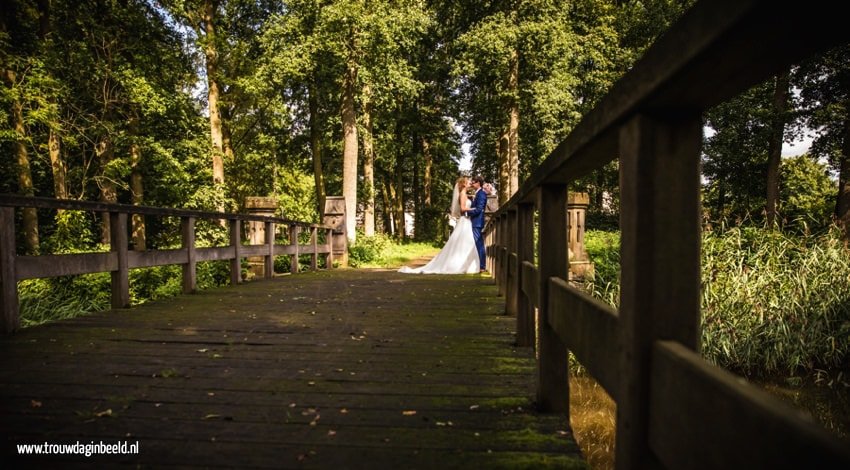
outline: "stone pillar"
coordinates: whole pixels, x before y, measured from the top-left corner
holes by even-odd
[[[498,211],[499,207],[498,197],[495,193],[488,194],[487,199],[487,203],[485,207],[485,223],[489,221],[492,216],[494,212]]]
[[[326,196],[325,203],[323,224],[332,227],[332,248],[334,261],[338,261],[341,266],[347,266],[348,262],[346,220],[345,198],[341,196]]]
[[[589,205],[589,195],[586,193],[569,192],[567,202],[567,221],[569,233],[569,257],[570,265],[569,274],[570,280],[582,280],[593,274],[593,265],[589,258],[585,248],[585,219],[587,208]]]
[[[271,197],[246,197],[245,205],[246,209],[250,215],[273,217],[278,206],[277,198]],[[259,221],[249,221],[248,226],[248,237],[250,245],[262,245],[266,244],[265,231],[265,222]],[[248,257],[249,271],[252,275],[260,278],[265,277],[264,257]]]

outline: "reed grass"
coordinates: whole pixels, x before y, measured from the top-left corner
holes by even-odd
[[[787,234],[777,230],[754,227],[735,227],[720,231],[705,231],[702,241],[702,354],[708,360],[725,368],[750,376],[783,374],[792,375],[826,369],[847,369],[850,364],[850,253],[844,245],[837,227],[821,234],[807,235]],[[592,294],[617,308],[619,299],[619,233],[587,231],[587,250],[595,265],[596,277],[586,285]]]

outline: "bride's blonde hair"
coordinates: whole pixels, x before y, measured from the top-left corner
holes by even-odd
[[[464,176],[462,176],[457,179],[453,192],[451,208],[450,212],[452,217],[456,219],[461,216],[460,210],[459,195],[462,190],[461,185],[465,188],[468,178]]]

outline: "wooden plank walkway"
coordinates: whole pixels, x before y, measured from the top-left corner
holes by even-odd
[[[491,279],[479,276],[422,276],[383,271],[334,270],[248,283],[236,288],[222,288],[120,311],[113,311],[30,329],[0,340],[0,432],[3,444],[2,461],[68,468],[85,466],[319,468],[586,468],[563,415],[538,415],[534,410],[534,360],[532,350],[513,348],[515,320],[499,314],[504,306]],[[49,456],[17,456],[16,444],[139,442],[137,455]]]

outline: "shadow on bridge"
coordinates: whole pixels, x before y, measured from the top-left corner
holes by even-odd
[[[563,414],[537,415],[533,401],[536,366],[531,348],[513,348],[515,319],[500,314],[505,306],[490,279],[478,276],[413,276],[384,271],[335,270],[259,281],[232,288],[222,288],[123,310],[116,310],[30,329],[0,339],[0,430],[4,443],[4,460],[67,466],[101,464],[254,467],[387,468],[468,467],[586,467]],[[138,454],[85,456],[75,455],[18,456],[16,444],[97,444],[138,443]]]

